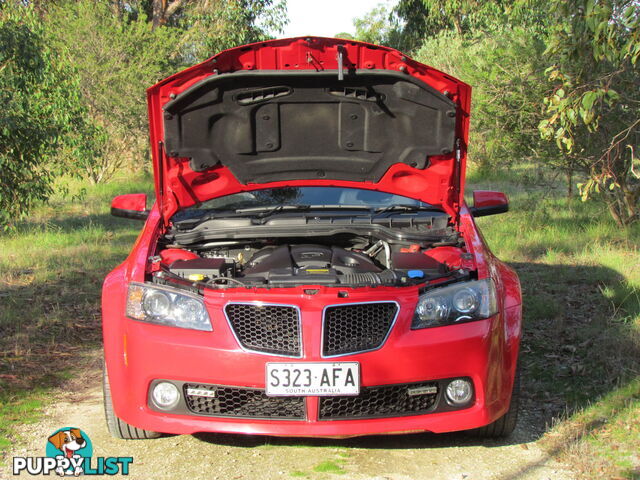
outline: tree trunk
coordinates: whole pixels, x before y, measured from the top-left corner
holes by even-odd
[[[174,0],[170,2],[169,0],[153,0],[152,7],[152,28],[154,29],[162,25],[166,24],[169,19],[182,7],[190,1],[186,0]]]
[[[620,227],[624,227],[625,225],[618,212],[617,206],[616,203],[618,203],[614,200],[615,201],[609,201],[607,202],[610,213],[616,222]]]
[[[462,35],[463,31],[462,29],[461,20],[459,15],[454,15],[453,20],[455,28],[458,34],[458,35]]]
[[[166,0],[153,0],[152,5],[152,28],[154,29],[158,27],[164,23],[164,14],[166,6]]]
[[[120,0],[111,0],[111,4],[114,15],[118,17],[120,19],[122,18],[123,10],[123,6]]]
[[[621,188],[617,188],[605,197],[610,213],[618,225],[622,227],[628,226],[640,220],[640,207],[639,202],[640,190],[629,189],[626,185],[622,185]]]

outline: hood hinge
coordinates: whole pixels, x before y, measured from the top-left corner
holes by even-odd
[[[460,202],[461,178],[461,145],[462,143],[461,138],[456,138],[455,143],[455,189],[454,193],[456,201],[457,207],[456,218],[454,223],[458,224],[460,217],[460,209],[461,205]]]
[[[337,52],[338,74],[338,81],[343,81],[344,79],[344,70],[343,72],[344,64],[344,48],[342,45],[338,45],[337,48],[338,54]]]
[[[164,185],[164,158],[164,141],[158,141],[157,150],[158,166],[159,164],[158,175],[158,189],[156,202],[157,202],[161,219],[162,230],[164,231],[165,227],[164,215],[163,211]]]

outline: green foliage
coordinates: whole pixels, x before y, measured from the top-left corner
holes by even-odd
[[[394,6],[391,2],[381,3],[361,17],[356,18],[353,22],[356,30],[355,37],[358,40],[390,47],[406,52],[410,52],[419,47],[426,34],[426,28],[425,21],[427,13],[423,0],[402,0]]]
[[[596,1],[592,0],[553,0],[554,21],[548,41],[546,55],[552,66],[548,69],[549,79],[555,86],[554,92],[545,98],[546,117],[539,125],[541,133],[589,174],[589,179],[580,186],[583,200],[595,196],[605,199],[613,216],[621,226],[640,220],[640,160],[637,154],[640,135],[640,72],[638,68],[640,53],[640,8],[635,0]]]
[[[192,0],[187,2],[181,14],[176,16],[167,26],[173,26],[183,31],[179,43],[179,53],[183,62],[189,64],[204,60],[221,51],[235,46],[270,39],[269,32],[282,30],[287,21],[285,1],[261,0],[232,0],[219,2]]]
[[[151,85],[181,68],[205,59],[218,51],[237,45],[267,38],[267,31],[281,28],[287,12],[283,3],[274,4],[272,0],[242,0],[223,2],[214,2],[197,0],[164,2],[165,9],[154,13],[154,4],[159,3],[148,0],[125,2],[106,0],[90,1],[61,0],[49,6],[46,16],[47,29],[54,45],[61,53],[61,62],[75,66],[80,76],[80,93],[90,112],[92,132],[89,154],[84,155],[77,168],[94,183],[106,180],[122,168],[139,169],[148,158],[148,143],[146,101],[145,90]]]
[[[473,36],[462,36],[449,32],[427,39],[416,55],[416,59],[455,76],[473,86],[470,151],[470,159],[485,169],[512,164],[516,161],[529,160],[536,162],[548,156],[549,144],[539,137],[537,126],[542,117],[538,100],[546,94],[545,65],[541,59],[545,46],[540,39],[532,38],[528,30],[521,28],[497,30],[490,34],[480,34]]]
[[[136,166],[146,161],[147,139],[146,88],[166,76],[176,68],[176,62],[171,58],[177,39],[174,29],[152,29],[145,16],[139,14],[136,18],[115,16],[107,1],[89,2],[62,1],[50,7],[48,14],[47,28],[53,44],[61,54],[60,62],[75,66],[80,75],[79,90],[83,101],[88,107],[96,133],[93,144],[94,154],[84,156],[78,166],[94,183],[104,180],[125,164]]]
[[[514,3],[497,0],[479,2],[475,0],[423,0],[427,12],[425,23],[429,32],[435,32],[455,30],[456,33],[461,34],[487,30],[494,26],[505,14],[505,4]]]
[[[403,36],[398,17],[394,13],[393,9],[387,4],[381,3],[362,17],[354,19],[355,33],[355,39],[374,44],[383,45],[398,49],[402,48],[402,40]]]
[[[17,218],[29,212],[37,202],[46,200],[53,192],[53,183],[56,176],[66,170],[65,166],[52,164],[51,161],[63,145],[73,154],[85,153],[86,146],[85,137],[79,138],[78,133],[89,133],[85,120],[86,111],[78,95],[78,79],[73,69],[57,62],[57,53],[48,42],[43,25],[33,7],[11,2],[0,3],[0,102],[4,106],[0,111],[0,230],[11,226]]]
[[[337,38],[349,40],[354,40],[355,38],[353,35],[347,32],[339,32],[334,35],[335,38]]]
[[[393,11],[398,16],[402,31],[403,43],[411,50],[426,38],[447,32],[451,32],[457,35],[465,35],[477,36],[482,33],[499,31],[505,28],[518,26],[527,28],[531,36],[536,36],[544,32],[547,21],[547,0],[491,0],[479,2],[475,0],[400,0]]]

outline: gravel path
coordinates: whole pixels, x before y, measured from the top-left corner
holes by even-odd
[[[189,436],[172,436],[146,441],[126,441],[113,439],[107,432],[103,412],[99,370],[92,368],[77,382],[86,385],[83,389],[76,386],[58,394],[39,423],[21,426],[18,433],[25,443],[9,452],[9,456],[44,456],[47,436],[63,426],[78,426],[90,436],[95,456],[130,456],[134,458],[129,477],[122,478],[153,480],[176,478],[193,480],[236,479],[346,479],[407,480],[411,479],[448,480],[472,480],[489,479],[512,480],[566,480],[576,478],[569,470],[548,457],[534,442],[538,435],[534,421],[529,420],[525,412],[514,435],[504,442],[474,440],[460,434],[438,435],[427,434],[373,437],[343,440],[289,439],[268,437],[208,434]],[[7,464],[1,467],[0,478],[12,478],[10,457]]]

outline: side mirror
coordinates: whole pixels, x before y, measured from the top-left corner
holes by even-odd
[[[474,217],[478,217],[508,212],[509,208],[509,205],[507,197],[504,193],[495,191],[485,191],[479,190],[473,192],[473,197],[474,205],[469,209]]]
[[[149,217],[149,212],[146,208],[147,198],[146,194],[126,194],[115,197],[112,201],[111,206],[111,213],[113,216],[139,220],[145,220]]]

